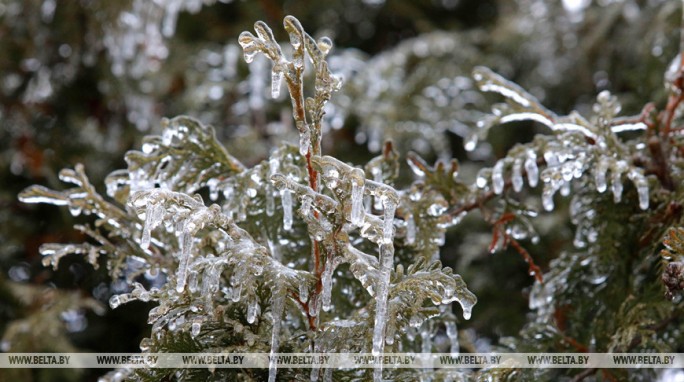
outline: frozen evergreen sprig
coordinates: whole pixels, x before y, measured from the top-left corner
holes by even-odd
[[[539,178],[543,182],[542,205],[546,211],[554,209],[553,195],[559,191],[563,195],[568,195],[573,181],[589,173],[593,176],[595,189],[603,194],[609,186],[615,203],[621,202],[624,187],[623,178],[629,179],[636,187],[639,207],[645,211],[649,206],[649,182],[642,168],[625,159],[634,152],[635,148],[624,142],[616,135],[621,132],[646,129],[646,124],[637,119],[616,118],[621,109],[619,101],[606,90],[599,94],[593,109],[595,114],[590,121],[575,111],[567,116],[559,116],[546,108],[533,96],[520,87],[486,68],[478,66],[472,74],[482,91],[499,93],[506,98],[506,102],[494,105],[491,114],[478,122],[477,129],[465,143],[465,149],[474,150],[478,140],[485,138],[492,126],[520,121],[533,121],[548,127],[554,134],[556,138],[546,140],[538,139],[535,143],[517,147],[505,158],[498,161],[491,170],[483,170],[477,182],[479,188],[490,187],[497,194],[503,194],[506,177],[511,179],[513,191],[518,192],[522,189],[524,172],[531,187],[536,187]],[[542,160],[543,170],[539,169],[538,160]]]
[[[127,169],[113,172],[106,180],[109,202],[89,182],[81,165],[62,172],[61,179],[77,186],[68,191],[54,191],[35,185],[19,195],[24,202],[66,205],[74,213],[97,214],[95,224],[78,227],[97,243],[46,245],[42,252],[55,268],[64,254],[86,255],[95,266],[97,257],[105,257],[111,276],[125,280],[130,290],[110,296],[110,308],[135,300],[157,303],[148,316],[152,335],[141,342],[141,351],[267,351],[275,354],[285,342],[290,352],[368,351],[381,355],[386,349],[431,351],[432,338],[445,329],[454,349],[458,348],[454,316],[450,311],[451,302],[458,301],[467,320],[476,301],[461,277],[438,261],[438,248],[444,244],[445,229],[453,223],[445,211],[466,194],[451,172],[447,180],[437,176],[427,184],[418,181],[405,191],[393,186],[399,171],[398,155],[389,142],[381,154],[361,168],[320,153],[324,106],[341,82],[329,69],[325,59],[333,44],[325,37],[315,42],[290,15],[284,20],[293,50],[291,59],[285,58],[269,27],[260,22],[255,24],[256,37],[247,31],[239,37],[247,62],[260,52],[273,61],[273,95],[277,97],[280,81],[284,78],[291,96],[295,123],[300,133],[300,147],[280,146],[261,162],[248,168],[226,151],[211,127],[185,116],[162,121],[162,135],[145,137],[141,150],[126,154]],[[304,74],[306,56],[312,62],[314,82],[311,97],[305,97]],[[150,370],[135,372],[120,370],[130,378],[162,377],[163,371]],[[269,380],[274,381],[278,372],[274,363],[269,368]],[[420,332],[420,347],[407,338]],[[381,380],[384,371],[376,368],[373,378]],[[318,369],[310,376],[318,378]]]

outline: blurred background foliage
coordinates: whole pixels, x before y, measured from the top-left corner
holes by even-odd
[[[637,114],[647,101],[664,101],[663,73],[678,51],[680,12],[679,2],[660,0],[438,0],[228,1],[198,0],[112,1],[0,0],[0,160],[0,351],[135,351],[147,331],[145,307],[136,302],[112,311],[105,305],[111,294],[126,285],[112,284],[102,267],[96,270],[76,256],[63,259],[57,272],[43,266],[37,249],[44,242],[71,242],[84,240],[70,227],[79,220],[53,206],[23,205],[16,200],[17,192],[34,183],[58,189],[57,171],[83,162],[95,186],[111,171],[124,166],[123,152],[137,146],[144,134],[160,132],[159,118],[187,114],[214,126],[230,152],[247,164],[259,162],[281,139],[297,140],[286,95],[267,103],[270,66],[258,60],[248,68],[237,45],[237,35],[259,19],[278,26],[285,15],[294,14],[317,37],[327,34],[335,43],[330,65],[345,76],[345,87],[331,101],[323,152],[358,164],[376,155],[384,139],[393,138],[403,156],[410,149],[432,160],[454,157],[460,161],[462,176],[473,181],[477,170],[503,156],[515,143],[529,141],[538,127],[524,124],[515,129],[494,129],[488,143],[467,154],[462,142],[483,112],[487,112],[490,99],[477,92],[469,76],[473,65],[486,65],[529,90],[555,112],[588,111],[598,91],[609,90],[621,99],[625,114]],[[527,318],[530,278],[526,265],[513,250],[490,256],[491,229],[476,216],[472,216],[449,235],[441,254],[444,263],[459,272],[479,299],[471,321],[459,326],[462,348],[485,352],[502,337],[517,335]],[[543,270],[573,238],[566,209],[560,208],[539,220],[540,243],[525,245]],[[50,375],[37,371],[14,375],[24,380],[93,379],[100,372],[96,370]],[[46,318],[49,327],[42,328],[32,323],[38,317]],[[274,28],[277,38],[286,39],[281,29]]]

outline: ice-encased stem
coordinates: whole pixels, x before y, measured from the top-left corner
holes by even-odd
[[[350,219],[352,224],[356,226],[360,226],[363,224],[364,212],[363,199],[364,191],[365,185],[364,187],[363,181],[357,180],[352,180],[351,201],[351,214]]]
[[[273,320],[272,327],[272,336],[269,363],[269,375],[268,382],[276,382],[277,366],[277,362],[275,356],[279,348],[279,341],[280,329],[282,321],[281,319],[283,314],[286,294],[284,288],[278,284],[279,280],[276,280],[276,285],[272,293],[271,315]]]
[[[280,93],[281,84],[283,76],[282,72],[274,69],[272,72],[272,76],[271,93],[273,99],[275,99],[279,97]]]
[[[290,230],[292,226],[293,221],[292,208],[292,197],[290,189],[282,189],[281,192],[281,199],[283,211],[283,225],[285,230]]]

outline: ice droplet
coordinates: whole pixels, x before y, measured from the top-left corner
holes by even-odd
[[[110,298],[109,302],[110,306],[112,309],[116,309],[120,304],[120,299],[118,295],[114,295]]]
[[[530,151],[525,161],[524,166],[527,173],[528,182],[531,187],[536,187],[538,183],[539,176],[539,172],[536,160],[536,154]]]
[[[82,208],[78,206],[71,204],[70,204],[68,208],[71,215],[75,217],[80,215],[82,211]]]
[[[477,187],[482,189],[486,187],[487,183],[488,183],[486,178],[480,174],[479,173],[476,179],[476,185]]]
[[[522,171],[523,163],[521,159],[516,159],[513,165],[511,179],[514,192],[519,192],[522,190],[523,184]]]
[[[469,152],[472,152],[476,148],[478,140],[478,136],[475,132],[467,137],[464,143],[464,149]]]
[[[324,55],[327,55],[332,48],[333,47],[333,43],[331,39],[327,37],[324,36],[319,39],[317,43],[318,47]]]
[[[281,85],[283,75],[282,71],[277,70],[273,70],[272,72],[272,76],[271,93],[273,99],[279,98]]]
[[[364,185],[363,180],[352,179],[352,183],[351,198],[351,214],[350,219],[352,224],[356,226],[362,226],[364,218],[363,198],[364,190],[365,186]]]
[[[328,188],[333,189],[337,188],[337,187],[339,183],[339,171],[333,166],[326,166],[324,169],[324,177],[326,181],[326,184]]]
[[[209,196],[210,200],[215,201],[218,199],[218,187],[217,187],[219,182],[218,178],[212,178],[207,181],[207,186],[209,189]]]
[[[283,226],[285,230],[290,230],[292,226],[293,221],[292,208],[292,197],[290,189],[284,189],[280,191],[281,195],[281,199],[283,211]]]
[[[499,160],[493,168],[492,171],[492,184],[494,193],[499,194],[503,193],[505,183],[504,182],[503,170],[504,168],[504,160]]]

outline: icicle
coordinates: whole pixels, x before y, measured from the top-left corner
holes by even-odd
[[[326,368],[324,371],[323,382],[332,382],[333,380],[333,369],[331,368]]]
[[[146,220],[144,225],[143,230],[141,241],[141,247],[146,248],[149,246],[151,238],[151,232],[161,221],[163,217],[164,207],[159,203],[148,203],[146,211]]]
[[[385,244],[380,244],[379,249],[380,275],[376,287],[376,309],[374,323],[372,349],[372,355],[377,356],[382,354],[384,346],[385,334],[385,329],[387,321],[387,302],[389,290],[390,275],[393,264],[394,249],[391,241]],[[382,368],[376,368],[374,372],[374,379],[379,382],[382,378]]]
[[[642,210],[647,210],[649,207],[649,187],[645,180],[644,181],[637,184],[637,190],[639,202],[639,205]]]
[[[521,159],[516,159],[513,165],[511,179],[514,192],[519,192],[522,190],[523,184],[522,171],[523,163]]]
[[[279,98],[281,85],[283,75],[282,71],[276,70],[274,69],[272,72],[272,79],[271,94],[273,99]]]
[[[259,306],[257,300],[255,299],[249,303],[247,311],[247,315],[246,319],[249,324],[253,324],[255,321],[259,310]]]
[[[271,186],[266,187],[266,212],[267,216],[273,216],[275,209],[275,197],[274,192]],[[278,172],[280,165],[278,159],[274,157],[269,158],[269,178],[276,174]]]
[[[316,296],[313,297],[315,298],[310,299],[309,304],[309,315],[315,318],[318,314],[318,307],[319,303],[320,295]]]
[[[458,334],[456,325],[455,321],[449,321],[445,323],[447,336],[451,342],[450,349],[451,356],[458,356],[459,352],[459,347]]]
[[[332,284],[333,262],[332,258],[328,258],[326,262],[324,271],[322,275],[322,290],[321,294],[322,304],[322,309],[327,312],[332,308],[331,301]]]
[[[280,191],[281,195],[281,199],[283,211],[283,226],[285,230],[290,230],[292,226],[293,221],[292,208],[292,200],[291,191],[288,189],[284,189]]]
[[[554,204],[553,197],[555,190],[550,185],[546,185],[542,193],[542,202],[543,208],[547,211],[552,211],[554,208]]]
[[[385,339],[385,343],[390,346],[394,344],[395,340],[396,325],[389,325],[386,331],[387,331]]]
[[[267,216],[273,216],[273,215],[275,211],[275,199],[273,193],[273,192],[269,186],[266,191],[266,204],[265,208]]]
[[[385,325],[387,320],[387,300],[389,289],[390,274],[393,267],[394,248],[391,243],[387,244],[380,244],[379,249],[380,277],[377,286],[376,298],[377,304],[375,321],[373,347],[373,355],[379,355],[382,351]]]
[[[492,184],[493,190],[495,194],[501,194],[504,189],[504,179],[503,175],[504,165],[504,160],[499,160],[493,168],[492,171]]]
[[[180,256],[179,263],[176,275],[177,282],[176,289],[178,293],[182,293],[185,287],[187,275],[187,271],[189,260],[191,255],[191,251],[193,243],[191,229],[190,227],[186,226],[182,232],[181,241],[181,252]],[[191,223],[187,225],[193,225]]]
[[[297,122],[299,133],[299,151],[302,156],[306,156],[309,151],[311,138],[310,133],[310,127],[302,122]]]
[[[477,134],[478,133],[473,133],[467,137],[464,142],[464,149],[469,152],[470,152],[474,151],[477,145],[479,138]]]
[[[415,243],[416,235],[416,226],[415,221],[412,214],[407,218],[406,225],[406,242],[407,244],[411,244]]]
[[[623,186],[621,178],[622,173],[617,163],[613,170],[611,178],[611,190],[613,194],[614,198],[613,198],[615,203],[619,203],[621,201],[623,189]]]
[[[594,171],[594,178],[597,191],[601,193],[605,192],[607,188],[606,173],[608,169],[609,163],[608,159],[604,158],[601,158]]]
[[[528,182],[531,187],[536,187],[538,183],[539,176],[539,172],[536,160],[537,160],[535,152],[529,151],[526,159],[524,165],[525,169],[527,173]]]
[[[560,193],[562,196],[566,196],[570,195],[571,189],[571,183],[569,182],[564,182],[561,186],[560,191]]]
[[[231,299],[234,302],[239,302],[241,297],[241,291],[242,287],[241,285],[237,285],[232,288]]]
[[[193,270],[192,270],[188,272],[188,288],[190,292],[194,293],[198,291],[199,291],[199,276],[197,272]]]
[[[394,234],[394,225],[393,225],[396,206],[397,205],[386,196],[381,197],[384,210],[383,239],[383,243],[387,244],[392,243]]]
[[[299,284],[299,297],[300,301],[305,302],[308,300],[308,296],[309,292],[308,288],[308,284],[306,280],[302,280]]]
[[[359,226],[363,225],[364,217],[363,198],[365,186],[364,185],[363,180],[356,179],[352,179],[351,202],[351,214],[350,218],[352,225]]]
[[[272,335],[269,366],[269,375],[268,382],[276,382],[277,367],[277,363],[275,355],[278,351],[279,347],[280,330],[284,308],[286,293],[280,285],[276,285],[276,286],[272,293],[271,313],[272,317]],[[277,284],[280,280],[275,280]]]
[[[202,319],[200,318],[194,318],[192,323],[191,326],[191,335],[193,338],[200,334],[201,328],[201,323]]]

